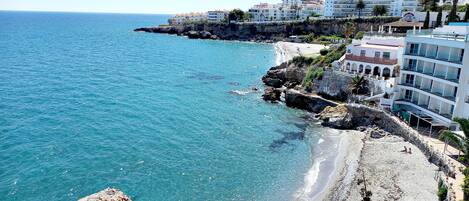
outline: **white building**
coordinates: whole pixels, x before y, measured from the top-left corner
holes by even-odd
[[[323,4],[309,3],[311,4],[304,4],[301,6],[300,15],[300,19],[304,20],[306,19],[313,14],[321,15],[325,14],[323,12],[324,7]]]
[[[399,57],[402,55],[404,44],[404,38],[388,37],[366,37],[362,40],[353,40],[351,44],[347,46],[345,58],[343,63],[342,70],[351,73],[370,76],[379,79],[388,79],[396,76],[396,68],[399,64],[401,62]]]
[[[207,14],[207,21],[210,22],[220,22],[224,21],[226,17],[227,17],[229,12],[228,11],[220,10],[217,10],[213,11],[208,11]]]
[[[419,120],[431,122],[431,125],[442,125],[450,128],[454,128],[453,118],[457,117],[464,118],[469,118],[469,51],[465,51],[469,46],[468,36],[469,34],[469,26],[464,26],[453,24],[452,25],[427,31],[416,32],[410,31],[405,40],[405,51],[403,55],[403,64],[401,67],[394,104],[394,111],[404,111]]]
[[[403,11],[414,11],[419,8],[419,4],[418,0],[364,0],[365,8],[361,10],[361,16],[373,16],[373,8],[378,5],[384,5],[388,11],[387,15],[396,16],[401,16]],[[358,0],[324,0],[324,17],[355,17],[359,15],[359,11],[356,7]]]
[[[426,13],[428,12],[408,11],[410,12],[403,12],[402,14],[402,18],[404,21],[411,22],[424,22],[426,17]],[[430,12],[429,24],[430,27],[435,27],[437,19],[438,12]],[[449,13],[448,11],[444,11],[442,12],[441,25],[445,24],[445,20],[446,20]],[[465,14],[464,12],[458,12],[457,14],[462,20]]]
[[[192,13],[188,13],[178,14],[174,16],[168,20],[170,25],[175,25],[193,22],[202,22],[207,21],[208,17],[207,13],[193,12]]]
[[[255,5],[250,9],[249,10],[250,15],[251,13],[252,21],[258,22],[273,21],[282,21],[299,20],[300,18],[300,11],[301,7],[300,5],[282,4],[275,4],[262,3]]]

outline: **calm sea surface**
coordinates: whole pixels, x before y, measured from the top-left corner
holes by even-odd
[[[275,61],[275,53],[272,45],[216,41],[192,40],[174,36],[132,32],[134,28],[165,23],[168,17],[159,15],[87,14],[60,13],[0,12],[0,201],[74,200],[110,186],[119,188],[137,200],[291,200],[304,183],[305,175],[311,167],[313,148],[318,138],[302,118],[306,114],[278,105],[266,103],[260,99],[261,93],[236,94],[229,91],[247,92],[253,86],[263,87],[259,79]]]

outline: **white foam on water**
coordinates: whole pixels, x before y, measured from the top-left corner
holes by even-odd
[[[317,158],[317,159],[307,173],[304,180],[305,183],[301,189],[297,192],[295,196],[295,200],[310,200],[312,195],[311,195],[313,188],[313,187],[316,183],[319,176],[321,163],[325,161],[327,159],[323,158]]]

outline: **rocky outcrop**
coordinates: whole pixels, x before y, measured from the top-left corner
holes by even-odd
[[[132,201],[130,198],[121,191],[117,189],[109,188],[107,188],[107,189],[80,199],[77,201]]]
[[[299,91],[292,89],[287,89],[285,92],[285,102],[287,106],[305,110],[316,113],[322,112],[326,107],[331,106],[336,106],[337,104],[331,101],[325,99],[319,96],[303,93]]]
[[[267,87],[265,90],[264,94],[262,96],[265,101],[269,101],[273,102],[280,101],[281,94],[281,90],[271,87]]]
[[[346,22],[351,21],[355,23],[359,30],[370,30],[371,26],[376,27],[383,24],[399,20],[399,18],[393,17],[375,17],[377,18],[351,19],[323,19],[313,20],[306,22],[283,22],[261,23],[194,23],[179,25],[174,25],[170,26],[166,25],[155,27],[138,28],[133,31],[156,33],[162,33],[182,35],[188,35],[190,31],[202,32],[204,31],[208,32],[212,35],[216,35],[218,39],[229,40],[254,41],[272,42],[288,40],[290,36],[297,35],[306,35],[313,32],[316,35],[321,35],[342,34],[346,27],[345,26]],[[193,37],[196,38],[203,38],[212,39],[212,37]]]
[[[320,120],[322,120],[322,125],[334,128],[341,129],[349,129],[353,127],[352,120],[352,118],[349,112],[347,107],[344,105],[339,105],[335,107],[331,107],[331,106],[327,107],[318,115]]]
[[[278,66],[270,68],[264,77],[263,75],[262,82],[263,80],[264,84],[271,87],[278,88],[285,86],[287,88],[292,88],[297,85],[301,84],[302,81],[306,74],[307,70],[307,64],[298,64],[291,62],[285,62]]]

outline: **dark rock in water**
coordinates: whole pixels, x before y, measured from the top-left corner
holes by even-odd
[[[257,92],[259,89],[256,87],[252,87],[251,89],[252,91]]]
[[[239,86],[241,84],[237,82],[228,82],[229,85],[235,86]]]
[[[262,79],[264,83],[268,86],[276,88],[279,88],[283,86],[284,82],[283,80],[275,78],[264,77],[263,79]]]
[[[265,101],[273,101],[271,102],[279,101],[281,96],[281,91],[277,89],[271,87],[267,87],[264,92],[263,96],[262,96]]]
[[[293,107],[295,108],[308,110],[308,111],[316,113],[322,112],[327,106],[336,106],[337,104],[333,102],[329,101],[318,96],[311,95],[305,94],[295,90],[289,89],[285,91],[285,102],[289,107]]]

